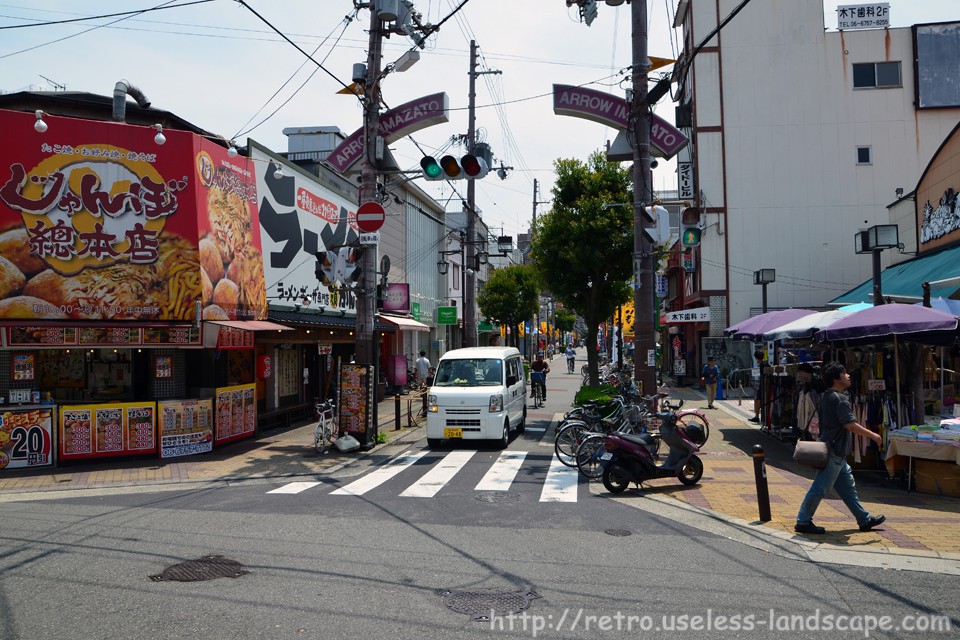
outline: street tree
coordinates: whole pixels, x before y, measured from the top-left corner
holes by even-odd
[[[608,162],[602,153],[598,151],[591,154],[586,162],[574,159],[560,159],[555,162],[556,180],[553,190],[552,210],[539,218],[533,232],[531,251],[534,265],[541,281],[555,298],[584,319],[587,330],[586,341],[590,384],[595,386],[599,384],[597,342],[598,326],[610,318],[617,307],[630,299],[632,293],[628,280],[632,275],[633,228],[632,189],[629,171],[614,162]]]
[[[576,321],[576,314],[573,312],[565,308],[556,309],[554,323],[556,328],[560,331],[565,332],[572,332]]]
[[[517,324],[533,317],[538,307],[538,288],[535,270],[529,265],[511,265],[492,271],[486,284],[477,296],[477,303],[484,316],[493,322],[512,328],[508,336],[512,336],[512,346],[517,346]]]

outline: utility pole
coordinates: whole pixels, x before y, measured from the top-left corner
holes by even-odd
[[[464,290],[464,347],[477,347],[477,327],[475,301],[477,274],[475,270],[469,288]],[[477,46],[475,40],[470,41],[470,59],[468,103],[469,101],[467,139],[468,153],[474,153],[476,116],[475,113],[475,95],[477,55]],[[469,179],[467,183],[467,228],[466,232],[467,244],[465,248],[465,259],[462,268],[465,274],[467,265],[475,265],[475,252],[474,245],[476,233],[475,212],[475,180]]]
[[[650,167],[650,108],[647,103],[648,68],[647,3],[641,0],[635,0],[631,3],[632,43],[632,86],[633,92],[630,121],[634,126],[634,134],[632,178],[634,194],[634,270],[636,281],[634,293],[635,318],[634,343],[634,375],[642,394],[652,394],[656,388],[656,366],[648,366],[647,353],[655,349],[653,315],[654,311],[653,244],[643,231],[652,225],[646,215],[645,208],[652,199],[652,171]]]
[[[364,151],[362,160],[359,199],[360,204],[376,201],[378,176],[377,155],[379,124],[379,81],[382,53],[382,27],[375,4],[370,2],[371,15],[363,109]],[[372,365],[374,374],[370,383],[375,389],[379,379],[375,333],[376,247],[366,247],[362,254],[362,270],[357,298],[355,336],[355,359],[357,364]],[[377,402],[370,409],[373,413],[372,425],[375,430],[377,423]]]

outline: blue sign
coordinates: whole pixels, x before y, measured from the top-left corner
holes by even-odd
[[[668,292],[668,281],[666,276],[658,273],[659,274],[655,274],[656,280],[656,295],[661,298],[666,296]]]

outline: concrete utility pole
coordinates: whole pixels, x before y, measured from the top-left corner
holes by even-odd
[[[366,78],[364,89],[364,151],[362,160],[359,199],[360,204],[376,201],[378,176],[377,157],[380,100],[378,83],[382,56],[382,26],[375,6],[370,5],[371,13]],[[375,324],[376,252],[375,247],[368,247],[363,251],[360,287],[357,295],[355,349],[356,363],[374,365],[375,377],[370,383],[376,385],[377,360],[374,328]]]
[[[475,298],[476,290],[477,274],[475,270],[470,285],[464,292],[464,347],[477,347],[477,328]],[[465,259],[462,268],[466,274],[467,265],[475,266],[475,239],[476,233],[475,210],[475,180],[467,179],[467,222],[465,254]],[[471,40],[470,47],[469,91],[468,96],[469,102],[467,140],[468,153],[474,153],[475,141],[475,95],[477,52],[477,46],[475,41]]]
[[[647,28],[647,6],[644,0],[635,0],[631,3],[632,43],[632,83],[633,93],[630,122],[634,125],[634,135],[632,176],[634,195],[634,268],[637,284],[634,293],[635,319],[634,342],[634,363],[635,379],[643,394],[652,394],[656,388],[656,366],[647,366],[648,351],[655,350],[654,331],[654,277],[653,246],[651,241],[643,232],[652,225],[645,212],[645,206],[652,201],[652,172],[650,166],[650,108],[647,104],[647,87],[649,66]]]

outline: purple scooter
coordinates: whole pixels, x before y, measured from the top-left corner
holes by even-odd
[[[659,464],[650,449],[648,438],[620,433],[612,433],[604,436],[604,452],[601,457],[606,463],[602,476],[604,487],[612,493],[620,493],[626,490],[631,482],[641,485],[645,481],[657,478],[676,477],[685,485],[695,485],[703,476],[703,463],[696,454],[700,450],[674,412],[664,411],[657,414],[661,421],[660,431],[661,441],[669,446],[669,454],[663,463]]]

